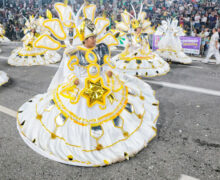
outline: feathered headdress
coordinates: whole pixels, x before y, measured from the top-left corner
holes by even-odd
[[[139,13],[137,14],[133,5],[131,3],[132,10],[133,8],[134,16],[125,10],[122,14],[121,12],[122,21],[121,22],[117,22],[116,20],[116,28],[119,30],[130,33],[134,31],[136,29],[140,27],[142,28],[142,32],[145,33],[151,34],[154,33],[154,28],[150,27],[151,23],[149,20],[145,20],[146,16],[146,13],[141,11],[143,10],[143,3],[141,3],[141,5]]]

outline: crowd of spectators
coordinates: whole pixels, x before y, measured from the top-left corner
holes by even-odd
[[[200,36],[202,39],[202,53],[203,53],[209,40],[211,29],[215,27],[219,27],[220,25],[219,18],[220,20],[220,5],[219,0],[152,0],[144,0],[144,5],[143,9],[147,14],[147,16],[152,23],[155,28],[160,24],[162,20],[169,18],[176,18],[179,20],[179,24],[185,29],[188,36]],[[13,40],[20,40],[23,36],[23,29],[26,19],[31,15],[40,16],[45,16],[47,8],[48,10],[49,8],[56,17],[56,13],[52,5],[60,0],[30,0],[26,1],[22,0],[5,0],[6,2],[4,8],[2,3],[0,3],[0,23],[2,23],[6,29],[6,36]],[[95,3],[97,6],[97,14],[100,15],[105,14],[109,18],[111,23],[110,28],[113,28],[115,24],[114,25],[115,20],[120,21],[120,13],[126,9],[128,11],[132,14],[134,13],[130,5],[132,2],[136,10],[140,8],[140,0],[133,1],[129,0],[87,0],[91,3]],[[81,0],[69,0],[69,3],[73,8],[75,12],[79,9],[83,1]]]

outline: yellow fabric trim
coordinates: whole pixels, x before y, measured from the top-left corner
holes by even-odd
[[[63,15],[62,15],[61,11],[58,6],[69,7],[63,3],[56,3],[54,6],[60,16],[62,22],[63,20],[64,21]],[[71,23],[67,24],[64,22],[63,22],[64,26],[69,27],[69,28],[73,27],[73,23],[69,22]],[[71,12],[69,12],[69,16],[68,20],[71,20],[72,15]]]
[[[116,22],[116,28],[120,30],[120,31],[124,31],[125,32],[129,31],[130,28],[129,25],[128,25],[123,22]],[[123,28],[122,27],[118,27],[121,25],[120,24],[122,24]],[[125,26],[125,27],[124,28],[124,26]],[[126,28],[126,29],[125,30],[125,28]]]
[[[77,56],[76,55],[72,55],[74,56],[71,56],[69,61],[68,61],[67,65],[70,71],[73,71],[74,69],[74,65],[77,65],[79,62],[79,60]],[[74,59],[78,60],[77,61],[73,63],[70,62]]]
[[[107,33],[107,34],[102,37],[102,38],[97,40],[97,44],[101,43],[103,41],[109,36],[110,36],[116,41],[110,44],[107,44],[109,48],[111,46],[116,46],[120,43],[118,41],[113,34],[109,33]]]
[[[95,20],[95,26],[96,26],[99,20],[103,20],[107,22],[108,23],[104,25],[106,26],[102,26],[104,27],[97,33],[97,36],[101,34],[109,25],[110,23],[108,19],[103,17],[97,17]]]
[[[172,49],[166,48],[168,49],[158,49],[158,51],[170,51],[176,53],[176,51]]]
[[[99,77],[100,73],[100,66],[97,64],[90,64],[86,67],[87,69],[87,71],[89,78],[95,78]],[[95,75],[91,74],[90,75],[89,69],[93,66],[95,66],[96,67],[98,71]]]
[[[102,130],[102,134],[98,137],[93,136],[92,133],[92,127],[98,126],[100,125],[91,125],[90,128],[90,136],[95,139],[96,139],[97,142],[104,134],[104,131],[102,126],[100,126]]]
[[[121,12],[121,16],[124,23],[129,26],[130,24],[130,17],[126,12],[126,11],[122,13]],[[126,21],[126,17],[125,16],[129,17],[128,18],[128,22]]]
[[[128,99],[127,100],[128,92],[127,87],[124,87],[123,91],[122,89],[122,97],[123,97],[121,101],[116,108],[112,112],[98,118],[94,119],[84,119],[78,116],[67,109],[62,102],[59,96],[59,88],[62,88],[60,84],[57,89],[54,92],[53,97],[54,97],[53,99],[57,108],[65,115],[66,115],[72,120],[76,123],[83,126],[87,126],[89,124],[103,124],[103,123],[115,118],[116,117],[122,112],[125,107],[127,103]]]
[[[43,26],[47,28],[52,32],[55,37],[61,40],[65,40],[66,38],[66,34],[63,28],[62,24],[59,19],[48,19],[43,22]],[[60,29],[64,35],[63,37],[57,35],[55,31],[50,27],[45,24],[48,22],[52,21],[51,22],[53,21],[58,22]]]
[[[110,148],[111,147],[120,142],[122,142],[128,139],[132,135],[136,132],[138,131],[141,126],[143,122],[143,120],[144,114],[141,119],[141,121],[139,125],[133,132],[129,134],[126,138],[119,140],[112,144],[111,145],[102,147],[102,149]],[[80,146],[71,144],[67,142],[64,138],[58,136],[56,137],[64,141],[66,145],[67,145],[77,148],[83,148]],[[27,138],[23,131],[21,130],[22,128],[21,124],[18,117],[19,113],[17,113],[17,121],[20,128],[20,131],[23,136]],[[41,119],[40,121],[45,130],[51,134],[52,132],[48,129],[47,128],[43,123]],[[87,149],[82,149],[82,151],[87,152],[97,151],[97,149],[93,149],[89,150]],[[153,131],[154,129],[155,135],[147,142],[149,142],[156,136],[156,132],[157,132],[156,128],[152,126]],[[159,112],[158,114],[156,118],[155,118],[153,122],[155,123],[153,124],[155,124],[159,116]],[[159,111],[159,104],[157,107],[158,111]],[[33,140],[28,139],[31,141]]]
[[[126,140],[132,135],[136,132],[138,131],[141,126],[143,122],[143,118],[145,113],[145,110],[144,113],[141,119],[141,121],[137,128],[131,133],[123,139],[119,140],[112,144],[108,146],[102,147],[102,149],[110,148],[111,147],[118,143]],[[95,149],[91,150],[83,150],[81,151],[88,152],[92,152],[97,150]]]
[[[48,50],[44,50],[43,52],[28,54],[23,54],[19,52],[18,53],[19,56],[36,56],[45,54],[47,51]]]
[[[98,60],[97,56],[93,51],[87,50],[85,56],[86,60],[90,63],[97,63],[97,58]],[[92,60],[89,58],[89,54],[92,54],[94,56],[94,60]]]
[[[60,42],[59,42],[55,40],[50,36],[46,34],[42,35],[34,42],[34,47],[38,48],[42,48],[50,50],[56,50],[60,49],[61,45]],[[58,47],[57,48],[53,48],[49,47],[43,45],[39,46],[37,44],[40,40],[44,38],[44,37],[48,37],[52,42],[58,45]]]
[[[110,61],[111,63],[110,58],[110,56],[109,55],[105,55],[104,58],[104,63],[109,65],[112,69],[117,68],[115,66],[111,65]]]
[[[83,14],[85,18],[91,19],[92,23],[94,21],[95,17],[96,5],[92,4],[88,5],[83,8]],[[91,9],[92,11],[92,18],[87,16],[86,10],[89,8],[93,8]]]

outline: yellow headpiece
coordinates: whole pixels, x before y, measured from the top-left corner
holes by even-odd
[[[83,41],[88,38],[92,36],[96,36],[95,24],[90,20],[86,18],[86,19],[83,20],[78,30],[77,29],[77,34],[81,41]]]
[[[138,29],[136,28],[142,27],[142,25],[140,21],[141,20],[137,20],[135,19],[131,21],[131,24],[133,29]]]

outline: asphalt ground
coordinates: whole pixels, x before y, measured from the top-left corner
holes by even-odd
[[[16,128],[16,123],[15,112],[22,104],[32,97],[37,94],[46,92],[50,82],[57,69],[59,64],[44,66],[18,67],[14,67],[7,64],[7,59],[13,49],[22,44],[19,43],[10,43],[1,45],[3,51],[0,55],[0,70],[6,71],[10,79],[9,83],[0,87],[0,179],[5,180],[22,179],[26,180],[31,179],[60,179],[65,180],[74,179],[133,179],[162,180],[172,180],[183,179],[188,180],[192,177],[204,180],[216,180],[220,179],[220,65],[201,63],[199,58],[193,58],[194,62],[190,65],[171,64],[171,71],[165,76],[153,78],[142,78],[144,81],[149,83],[156,92],[156,96],[160,103],[160,116],[158,120],[158,135],[150,144],[139,153],[128,161],[125,161],[105,167],[89,168],[70,166],[58,163],[45,158],[37,154],[26,145],[20,137]]]

